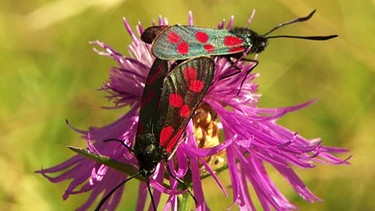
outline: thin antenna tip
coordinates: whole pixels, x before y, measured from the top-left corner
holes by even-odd
[[[328,38],[326,39],[330,39],[338,37],[338,35],[331,35],[326,37]]]
[[[304,18],[306,20],[310,19],[314,14],[316,11],[316,9],[314,9],[309,15]]]

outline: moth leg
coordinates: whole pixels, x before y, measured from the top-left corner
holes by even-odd
[[[242,81],[239,90],[238,88],[237,96],[238,96],[245,81],[248,75],[249,74],[250,74],[253,69],[258,65],[259,61],[258,60],[243,58],[241,59],[248,62],[252,62],[255,63],[250,69],[246,70],[245,69],[246,74]],[[223,79],[228,78],[237,74],[241,73],[242,71],[231,58],[232,57],[226,57],[228,61],[237,71],[228,75],[222,76],[219,80]]]
[[[252,67],[244,72],[246,72],[245,76],[242,81],[240,87],[240,88],[237,93],[237,97],[238,96],[245,81],[247,77],[251,72],[259,63],[259,61],[251,59],[243,58],[244,61],[245,59],[245,61],[254,63],[254,65],[250,66]]]
[[[113,138],[111,139],[106,139],[102,141],[105,142],[111,142],[112,141],[121,143],[122,145],[130,151],[133,152],[133,149],[126,145],[123,141],[123,140]]]
[[[120,183],[115,187],[108,193],[103,197],[98,205],[95,209],[95,211],[100,211],[101,208],[104,204],[110,197],[115,191],[127,182],[132,179],[140,175],[139,173],[137,174],[132,176],[126,179]],[[156,209],[154,210],[156,211]]]
[[[184,182],[184,181],[179,178],[178,178],[173,175],[171,170],[168,164],[166,162],[166,167],[168,171],[170,176],[173,178],[185,188],[189,194],[193,199],[195,202],[195,204],[199,204],[198,203],[196,199],[192,193],[189,189]]]

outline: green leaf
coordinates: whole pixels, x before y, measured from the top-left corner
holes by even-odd
[[[86,149],[72,146],[67,146],[69,149],[87,158],[112,168],[131,176],[134,175],[138,174],[138,169],[133,166],[129,165],[123,163],[106,156],[102,155],[96,154]],[[146,181],[145,180],[142,176],[138,176],[134,178],[136,178],[142,181]]]

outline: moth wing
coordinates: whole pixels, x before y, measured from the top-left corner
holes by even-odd
[[[160,134],[160,145],[166,148],[166,152],[170,153],[176,145],[181,135],[185,130],[186,126],[203,99],[211,83],[214,73],[215,65],[213,59],[209,57],[200,57],[192,59],[183,62],[170,71],[170,72],[164,80],[163,87],[158,108],[157,117],[158,122],[155,126],[156,134]]]
[[[225,55],[237,53],[243,51],[243,44],[242,39],[238,38],[227,30],[221,29],[217,29],[201,28],[192,26],[174,25],[166,29],[156,37],[152,43],[152,52],[155,57],[166,60],[179,60],[208,55]],[[225,42],[227,37],[232,38],[233,37],[241,42],[234,45],[229,45]],[[233,49],[239,49],[234,52]]]
[[[167,75],[169,70],[167,61],[156,58],[151,68],[145,83],[145,86],[143,92],[139,114],[139,118],[137,131],[137,135],[139,133],[152,132],[152,128],[154,124],[153,119],[156,115],[160,97],[161,95],[164,79]]]
[[[166,25],[161,25],[163,26],[152,26],[147,28],[141,35],[141,39],[146,43],[151,44],[155,39],[157,37],[166,30],[166,29],[170,27]]]

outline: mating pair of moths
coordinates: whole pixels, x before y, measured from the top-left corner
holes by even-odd
[[[139,175],[145,177],[154,210],[157,210],[150,188],[149,179],[153,174],[157,165],[162,161],[168,161],[176,148],[181,135],[185,132],[185,128],[203,99],[211,83],[215,68],[213,57],[218,56],[225,57],[237,70],[241,72],[232,59],[237,59],[246,54],[262,52],[267,44],[267,40],[273,38],[291,38],[315,40],[327,40],[338,36],[337,35],[323,36],[291,36],[287,35],[267,36],[277,29],[293,23],[306,21],[313,16],[315,9],[308,16],[292,20],[278,25],[263,35],[259,35],[255,32],[247,28],[219,29],[211,29],[180,25],[168,26],[153,26],[146,29],[141,36],[142,40],[151,45],[152,54],[156,57],[146,81],[142,98],[136,138],[133,148],[129,148],[134,154],[138,161],[139,167],[139,172],[121,183],[102,199],[96,210],[100,209],[113,192],[124,183]],[[174,65],[168,66],[170,60],[176,61]],[[184,185],[181,179],[175,178],[180,183]]]

